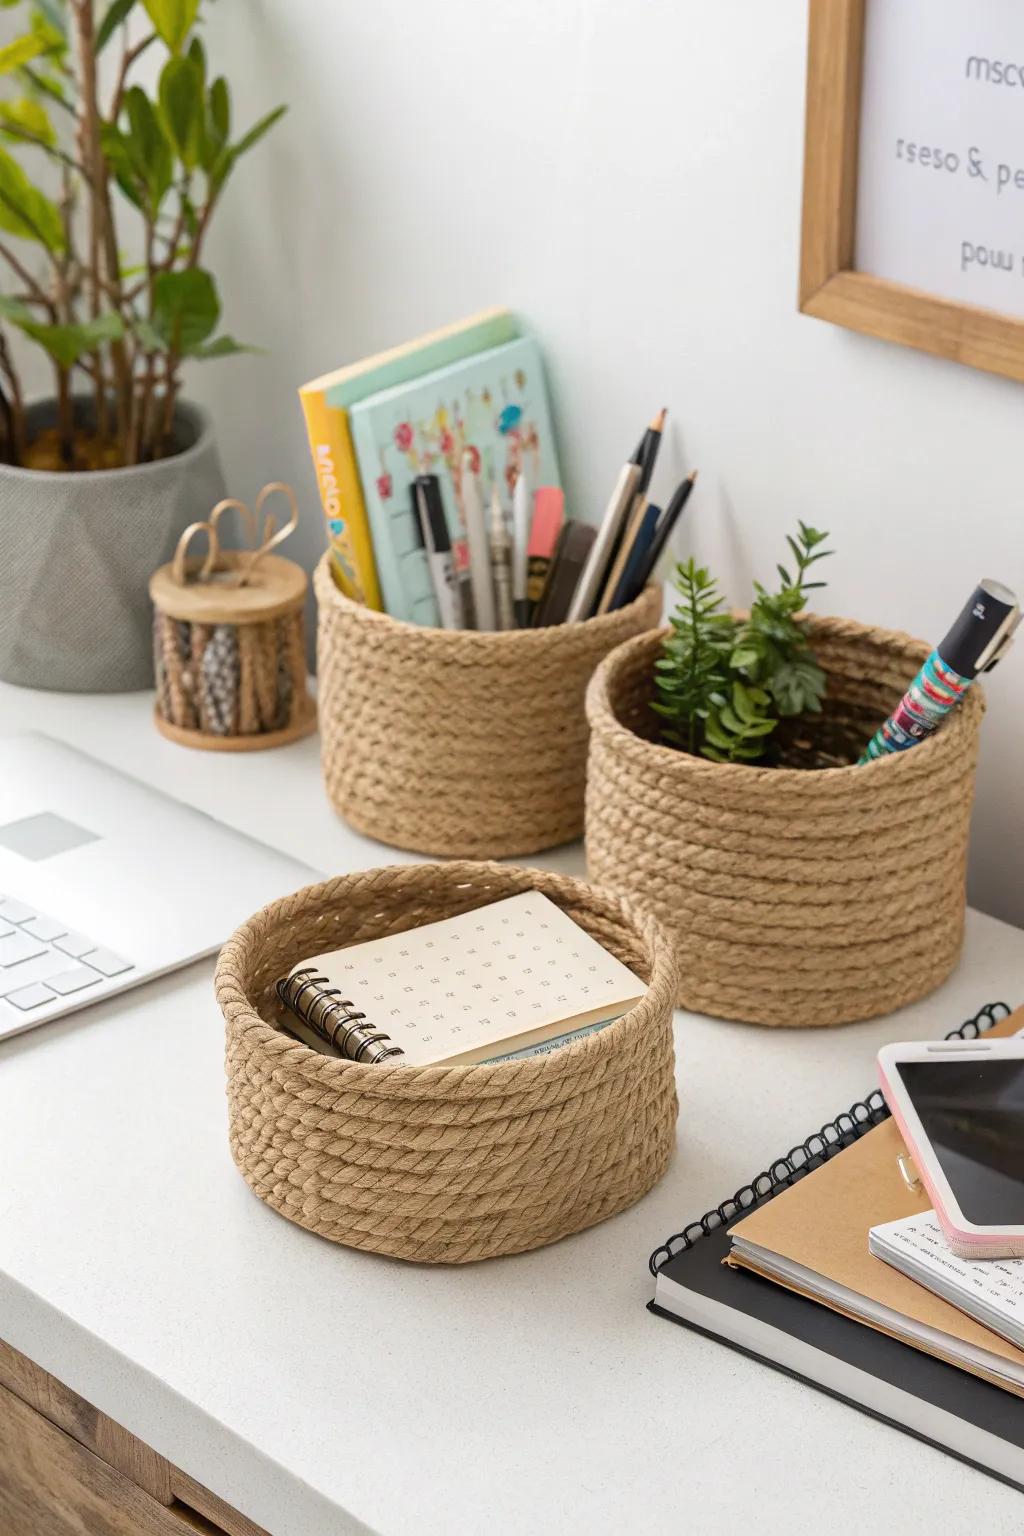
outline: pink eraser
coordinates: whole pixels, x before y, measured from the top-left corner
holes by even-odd
[[[549,558],[553,556],[564,515],[564,495],[562,489],[555,487],[540,487],[535,491],[533,515],[527,551],[528,557]]]

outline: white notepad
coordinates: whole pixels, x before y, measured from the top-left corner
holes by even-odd
[[[1024,1258],[965,1260],[951,1251],[932,1211],[873,1227],[868,1235],[871,1252],[1024,1351]]]
[[[530,1051],[555,1039],[586,1032],[620,1016],[643,998],[645,984],[541,892],[529,891],[436,923],[308,958],[294,967],[291,975],[312,966],[377,1029],[385,1031],[410,1065],[477,1062]]]

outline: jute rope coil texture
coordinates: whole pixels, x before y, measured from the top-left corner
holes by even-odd
[[[296,708],[306,703],[306,665],[302,609],[267,621],[237,625],[192,623],[178,620],[157,610],[154,617],[157,705],[160,716],[180,729],[222,736],[246,736],[283,730],[291,723]]]
[[[278,901],[243,924],[220,953],[215,988],[225,1021],[231,1155],[253,1191],[281,1214],[330,1240],[406,1259],[436,1263],[460,1263],[532,1249],[594,1224],[634,1203],[663,1175],[674,1144],[677,1115],[671,1017],[678,979],[670,947],[652,920],[638,917],[621,901],[570,878],[509,866],[462,863],[376,869],[330,880]],[[264,1021],[279,1014],[273,982],[304,956],[435,921],[533,887],[542,891],[644,979],[648,989],[641,1003],[613,1025],[547,1056],[492,1065],[416,1067],[398,1064],[362,1065],[317,1054]]]
[[[349,601],[336,589],[325,557],[314,576],[318,605],[318,669],[323,775],[334,808],[355,828],[390,845],[435,854],[472,857],[504,857],[536,852],[582,835],[587,743],[585,688],[598,662],[622,641],[651,628],[661,617],[661,589],[652,587],[622,611],[581,623],[505,633],[449,632],[402,623]]]
[[[589,878],[640,903],[663,923],[673,941],[680,967],[680,1004],[715,1016],[773,1025],[834,1025],[885,1014],[926,994],[943,981],[957,962],[963,932],[966,857],[983,696],[978,684],[937,733],[916,748],[866,765],[811,771],[714,764],[656,743],[657,721],[650,709],[652,668],[664,631],[620,646],[596,673],[586,697],[591,736],[587,800],[587,855]],[[807,621],[819,659],[828,676],[830,710],[866,710],[879,724],[899,699],[929,650],[908,636],[831,617]]]

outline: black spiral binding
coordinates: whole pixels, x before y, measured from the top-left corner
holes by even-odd
[[[315,968],[309,965],[276,982],[277,996],[295,1015],[306,1023],[342,1056],[363,1063],[377,1063],[405,1054],[400,1048],[390,1043],[390,1036],[368,1022],[365,1014],[354,1009],[352,1002],[341,998],[339,989],[331,986],[328,978],[318,973]]]
[[[758,1202],[791,1185],[807,1171],[811,1161],[817,1167],[890,1116],[880,1089],[875,1089],[868,1095],[772,1164],[720,1205],[667,1239],[650,1257],[649,1268],[653,1276],[676,1255],[692,1248],[695,1243]],[[949,1033],[945,1039],[974,1039],[1012,1011],[1006,1003],[997,1002],[984,1006],[977,1015]]]

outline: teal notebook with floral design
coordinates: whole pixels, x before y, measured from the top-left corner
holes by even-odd
[[[428,565],[412,503],[411,485],[417,474],[437,474],[458,571],[468,564],[462,508],[462,464],[468,451],[480,480],[486,506],[495,483],[508,513],[516,477],[523,471],[532,490],[541,485],[559,486],[559,471],[541,355],[533,337],[522,337],[352,404],[349,417],[385,608],[394,618],[434,626],[439,617]]]

